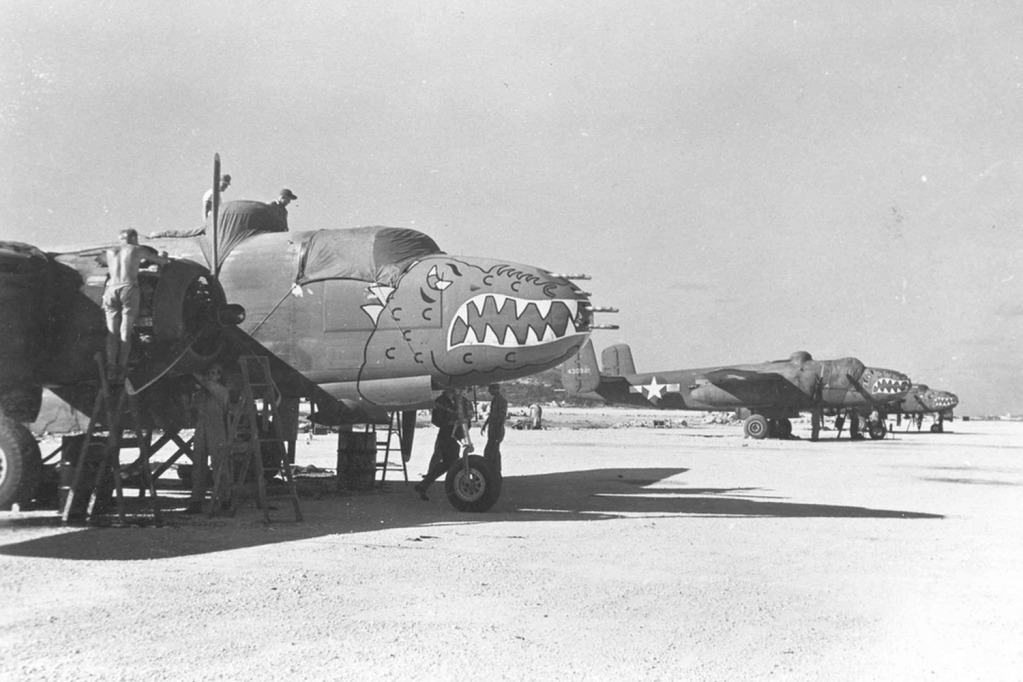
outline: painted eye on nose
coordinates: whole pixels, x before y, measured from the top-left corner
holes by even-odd
[[[442,291],[449,287],[453,283],[452,281],[444,280],[439,274],[436,266],[433,266],[427,275],[426,282],[429,287],[433,289]]]

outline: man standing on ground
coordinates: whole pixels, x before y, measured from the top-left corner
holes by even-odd
[[[489,385],[488,389],[491,395],[490,409],[487,417],[481,428],[481,434],[487,433],[488,437],[484,452],[484,457],[498,476],[502,476],[500,445],[505,435],[505,425],[508,407],[507,399],[501,394],[500,385],[495,383]]]
[[[456,390],[448,388],[438,398],[432,411],[431,420],[438,429],[434,451],[426,474],[421,482],[415,485],[414,489],[424,501],[428,501],[427,491],[430,485],[449,470],[458,459],[460,446],[459,440],[467,437],[472,411],[472,404]]]
[[[134,322],[139,313],[141,296],[138,280],[138,273],[143,259],[164,266],[171,260],[160,255],[151,249],[139,246],[137,230],[128,228],[119,233],[120,246],[106,250],[108,276],[102,302],[107,328],[106,352],[108,380],[122,382],[126,373],[131,347]]]
[[[538,430],[542,429],[542,408],[539,403],[534,403],[529,406],[529,430]]]
[[[199,390],[193,398],[192,406],[195,411],[196,425],[192,451],[192,490],[185,513],[194,514],[202,513],[207,488],[210,480],[209,472],[212,468],[214,489],[229,490],[233,482],[225,461],[227,445],[227,419],[229,396],[228,388],[222,383],[223,370],[216,363],[204,373],[195,375]]]

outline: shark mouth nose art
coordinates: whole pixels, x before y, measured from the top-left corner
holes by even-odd
[[[499,294],[489,293],[473,297],[460,306],[449,328],[448,341],[448,351],[461,346],[480,345],[511,348],[542,345],[586,332],[588,327],[584,317],[580,312],[579,301],[574,299],[556,299],[534,300]]]
[[[895,379],[887,377],[881,377],[876,380],[872,387],[873,393],[881,395],[894,395],[908,391],[910,387],[910,381],[903,379]]]

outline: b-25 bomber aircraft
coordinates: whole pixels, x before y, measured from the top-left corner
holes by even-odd
[[[905,374],[891,370],[868,367],[856,358],[817,361],[804,351],[793,353],[788,359],[754,364],[743,364],[637,374],[629,345],[616,343],[602,352],[603,372],[598,368],[592,343],[588,340],[576,355],[562,366],[562,383],[568,394],[597,399],[610,403],[674,410],[714,411],[747,410],[751,413],[744,421],[744,434],[757,440],[769,437],[788,438],[793,434],[790,419],[807,410],[813,415],[812,439],[818,439],[823,416],[847,413],[857,420],[861,413],[877,413],[878,418],[867,423],[872,438],[883,438],[886,432],[884,417],[889,405],[906,395],[912,383]]]
[[[414,429],[416,409],[428,407],[444,387],[462,388],[515,379],[556,366],[575,353],[590,333],[592,314],[587,295],[570,280],[541,268],[481,257],[448,255],[422,231],[391,227],[281,231],[268,221],[267,204],[241,201],[218,205],[212,217],[218,229],[196,237],[159,239],[142,243],[175,259],[157,272],[142,270],[143,310],[135,326],[140,338],[126,386],[138,395],[147,424],[159,429],[188,426],[184,406],[195,385],[189,374],[222,359],[227,351],[268,356],[274,380],[284,399],[294,402],[292,434],[297,430],[298,398],[311,398],[320,414],[348,422],[400,411],[408,429]],[[106,330],[100,305],[107,273],[106,246],[54,254],[22,243],[0,242],[0,473],[0,509],[32,499],[41,471],[40,449],[31,432],[65,433],[83,426],[99,388],[96,354],[104,349]],[[457,509],[483,512],[496,502],[501,483],[481,456],[470,455],[454,481],[449,471],[447,497]],[[401,441],[404,458],[411,450],[411,432]]]
[[[956,394],[947,391],[932,389],[924,384],[915,384],[907,395],[895,403],[895,410],[900,421],[904,415],[915,420],[919,431],[923,415],[928,414],[934,414],[934,422],[930,427],[931,433],[942,433],[944,429],[944,420],[951,421],[954,417],[953,410],[958,404],[958,398]]]

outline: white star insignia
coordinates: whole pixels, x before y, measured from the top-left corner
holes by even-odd
[[[646,392],[648,400],[652,402],[659,400],[665,392],[680,392],[680,388],[679,384],[663,384],[659,383],[655,375],[651,380],[649,384],[644,384],[637,386],[630,386],[630,392],[635,393],[641,393]]]
[[[658,400],[665,389],[665,385],[659,384],[655,376],[653,377],[649,385],[641,387],[646,391],[648,399],[652,400],[656,397]]]

